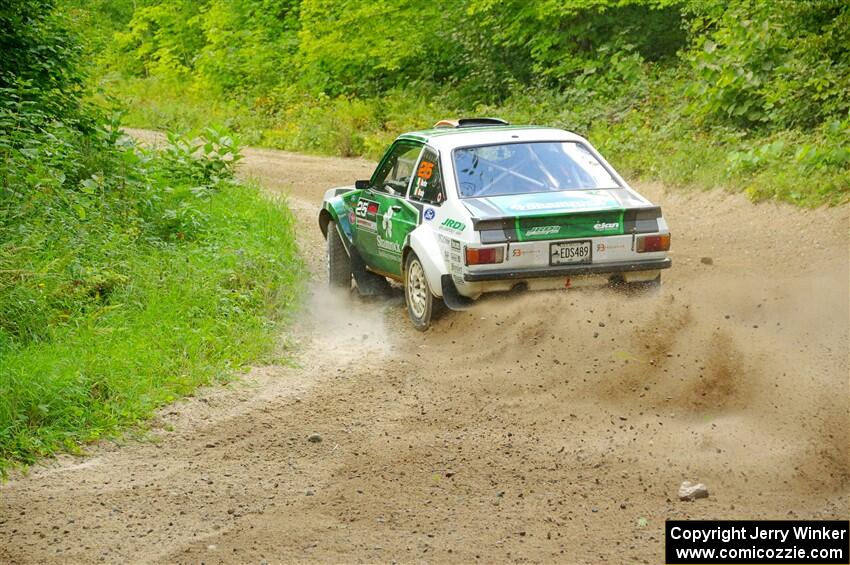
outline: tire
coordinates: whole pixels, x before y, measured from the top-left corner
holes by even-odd
[[[329,287],[333,289],[345,290],[347,291],[351,289],[351,280],[352,274],[350,258],[346,252],[335,223],[330,221],[327,226],[326,249],[327,270]]]
[[[405,301],[410,319],[416,329],[420,331],[425,331],[429,328],[437,300],[431,290],[421,262],[414,252],[410,252],[405,262],[404,281]]]

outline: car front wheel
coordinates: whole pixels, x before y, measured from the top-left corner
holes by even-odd
[[[351,261],[345,250],[335,223],[330,221],[327,227],[326,248],[326,255],[328,279],[330,288],[335,289],[350,290],[352,273],[351,266]]]
[[[405,299],[409,316],[416,330],[425,331],[429,328],[434,308],[435,298],[432,293],[421,262],[415,253],[411,252],[405,263],[405,277],[404,281],[405,291]]]

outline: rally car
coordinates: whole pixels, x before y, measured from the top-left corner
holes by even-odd
[[[326,240],[329,285],[351,291],[352,277],[360,292],[373,293],[390,279],[402,282],[409,316],[416,329],[426,330],[438,305],[461,310],[484,293],[521,289],[540,290],[599,284],[651,287],[660,285],[661,270],[669,268],[670,231],[660,209],[631,188],[586,139],[564,130],[532,126],[514,126],[495,118],[444,120],[431,129],[403,134],[389,147],[369,180],[358,180],[354,185],[327,190],[318,221]]]

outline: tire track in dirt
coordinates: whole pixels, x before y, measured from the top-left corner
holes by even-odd
[[[292,331],[295,365],[256,368],[238,384],[207,390],[163,410],[150,432],[153,442],[102,443],[85,458],[62,457],[0,487],[0,562],[335,562],[414,561],[659,562],[665,518],[847,518],[850,419],[848,385],[848,208],[806,211],[775,204],[752,205],[736,194],[665,192],[655,185],[640,189],[663,206],[674,231],[674,262],[659,296],[627,297],[610,291],[577,291],[487,298],[471,311],[446,314],[424,335],[409,327],[400,294],[385,300],[341,299],[322,290],[323,243],[315,217],[324,189],[368,176],[373,165],[362,160],[314,157],[269,150],[247,150],[242,171],[275,195],[285,195],[297,218],[299,243],[313,273],[315,292]],[[693,503],[676,501],[675,490],[684,479],[707,482],[712,497]],[[313,431],[323,435],[321,444],[305,441]]]

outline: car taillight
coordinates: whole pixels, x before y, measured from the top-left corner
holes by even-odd
[[[504,257],[503,248],[499,247],[493,247],[489,248],[466,248],[466,265],[488,264],[501,263]]]
[[[670,250],[670,234],[664,234],[662,235],[656,235],[638,236],[636,243],[636,249],[637,253],[664,251]]]

